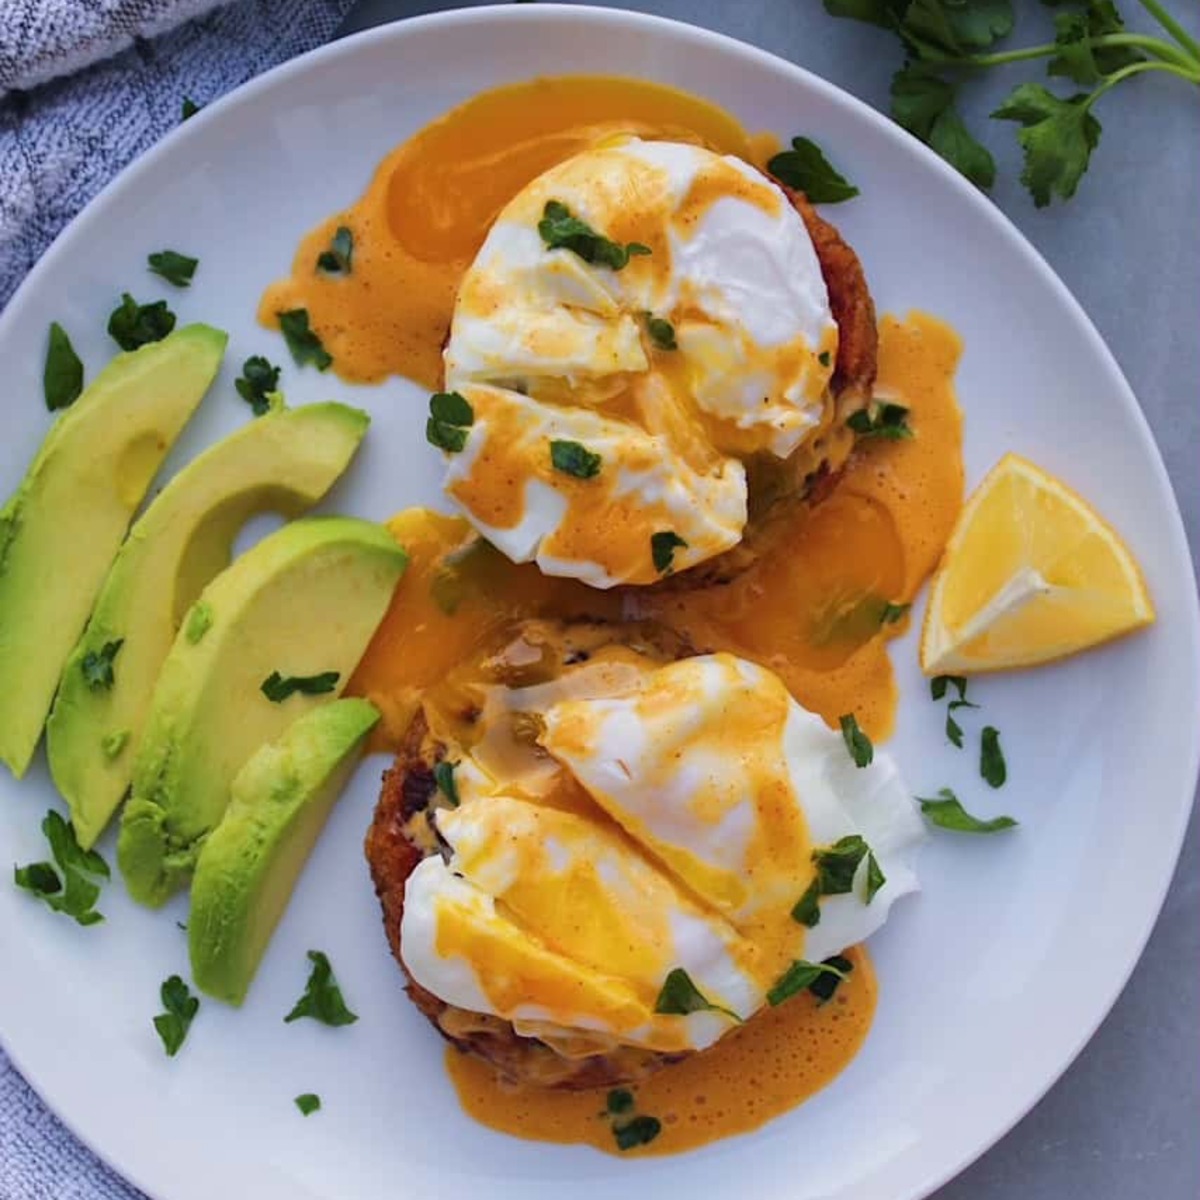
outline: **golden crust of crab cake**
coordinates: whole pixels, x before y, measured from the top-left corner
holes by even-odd
[[[640,1080],[678,1057],[632,1047],[617,1046],[606,1052],[567,1057],[543,1041],[517,1034],[509,1020],[452,1006],[415,982],[405,966],[401,936],[406,881],[425,856],[440,852],[435,828],[428,817],[442,804],[433,769],[447,754],[447,746],[432,732],[423,707],[411,724],[393,766],[384,775],[382,788],[364,848],[381,908],[385,932],[392,952],[406,977],[406,990],[411,1000],[447,1040],[463,1052],[486,1060],[509,1083],[573,1090],[611,1086]],[[533,619],[513,627],[511,640],[484,659],[480,667],[498,682],[506,682],[506,663],[527,662],[529,646],[550,648],[540,667],[552,676],[557,659],[557,670],[586,660],[602,645],[631,646],[657,661],[669,661],[695,652],[671,633],[645,625],[568,624]]]

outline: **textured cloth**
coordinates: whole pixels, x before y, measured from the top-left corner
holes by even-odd
[[[206,103],[275,64],[328,40],[353,0],[247,0],[221,7],[217,0],[0,0],[0,308],[6,304],[16,287],[59,231],[118,171],[178,123],[184,96]]]
[[[0,0],[0,308],[57,233],[117,172],[178,123],[185,95],[203,105],[269,67],[328,40],[353,0],[248,0],[220,7],[216,0]],[[33,1093],[0,1050],[0,1200],[135,1200],[137,1194],[78,1144]]]

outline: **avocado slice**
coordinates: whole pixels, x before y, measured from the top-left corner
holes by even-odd
[[[193,877],[188,932],[192,974],[196,986],[209,995],[238,1006],[243,1001],[271,936],[291,896],[293,888],[335,802],[360,759],[363,741],[379,719],[379,711],[365,699],[342,699],[310,711],[292,723],[279,741],[260,747],[233,780],[229,807],[201,850]]]
[[[273,412],[256,419],[207,450],[174,477],[134,525],[104,583],[85,632],[66,663],[46,731],[49,764],[56,786],[69,804],[78,840],[87,849],[95,842],[126,793],[156,678],[184,617],[204,586],[230,563],[234,538],[248,518],[268,509],[293,517],[320,500],[347,466],[367,429],[368,414],[340,404],[326,403]],[[119,639],[121,643],[109,688],[90,687],[85,665]]]
[[[235,560],[205,588],[187,616],[165,660],[155,686],[133,770],[131,795],[123,810],[118,841],[118,863],[133,899],[157,907],[190,878],[202,844],[224,815],[234,776],[259,747],[278,738],[295,719],[339,695],[385,612],[408,557],[383,526],[356,518],[311,516],[282,527]],[[290,691],[287,680],[305,680],[299,691]],[[276,673],[284,679],[281,691],[270,686]]]
[[[227,340],[226,333],[199,323],[177,331],[162,340],[116,356],[52,426],[16,491],[0,511],[0,716],[0,758],[18,778],[24,774],[36,748],[65,660],[82,632],[95,599],[135,512],[168,450],[203,397],[220,367]]]

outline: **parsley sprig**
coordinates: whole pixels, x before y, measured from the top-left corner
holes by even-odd
[[[183,1043],[200,1004],[199,999],[191,994],[187,985],[179,975],[172,975],[160,986],[160,997],[165,1011],[154,1017],[153,1023],[168,1056],[174,1056]]]
[[[714,1003],[702,994],[684,968],[676,967],[668,973],[656,1001],[655,1013],[667,1015],[686,1015],[701,1011],[709,1011],[721,1014],[740,1024],[743,1019],[733,1010]]]
[[[1092,109],[1111,90],[1137,75],[1160,72],[1200,86],[1200,47],[1159,0],[1139,0],[1141,7],[1156,21],[1165,37],[1128,32],[1115,0],[1044,0],[1055,9],[1053,41],[1009,50],[992,49],[1012,33],[1015,23],[1013,0],[823,0],[829,14],[858,20],[892,31],[900,40],[906,60],[893,77],[891,113],[896,121],[925,142],[976,185],[987,190],[994,183],[996,168],[991,154],[968,129],[956,107],[959,89],[984,70],[1021,62],[1044,61],[1049,78],[1064,78],[1085,89],[1063,97],[1038,82],[1018,84],[991,117],[1016,123],[1025,163],[1021,178],[1038,207],[1073,196],[1101,137],[1101,126]]]
[[[589,264],[600,264],[618,272],[627,265],[631,257],[651,254],[650,248],[634,241],[623,246],[601,234],[571,212],[567,206],[558,200],[548,200],[544,207],[542,219],[538,223],[538,231],[547,249],[567,249]]]

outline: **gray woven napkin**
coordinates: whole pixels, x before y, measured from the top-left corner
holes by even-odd
[[[223,6],[219,0],[0,0],[0,309],[62,227],[125,165],[178,123],[184,96],[204,104],[275,64],[328,40],[353,0],[247,0]]]
[[[178,123],[185,95],[202,105],[279,62],[327,41],[353,0],[247,0],[221,7],[217,0],[0,0],[0,309],[57,233],[116,173]],[[0,1200],[135,1200],[137,1193],[97,1161],[56,1121],[0,1050]]]

